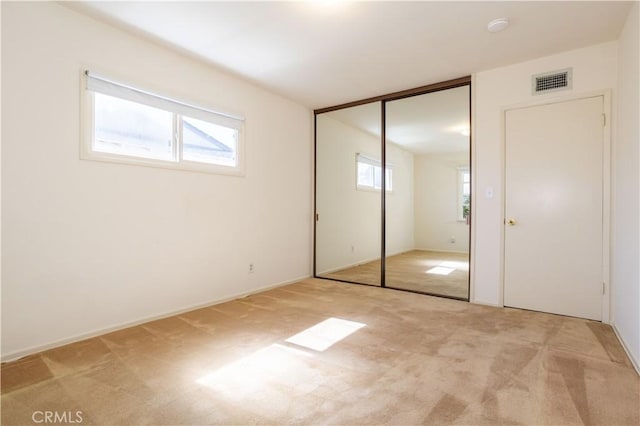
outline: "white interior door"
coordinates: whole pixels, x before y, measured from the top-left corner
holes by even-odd
[[[603,269],[603,118],[604,102],[601,96],[506,111],[506,156],[504,305],[508,306],[598,320],[602,319]]]

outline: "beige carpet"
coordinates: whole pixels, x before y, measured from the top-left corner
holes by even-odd
[[[83,424],[367,424],[453,424],[476,425],[519,424],[542,425],[639,425],[640,381],[609,326],[585,320],[512,309],[500,309],[386,289],[310,279],[303,282],[234,301],[168,318],[48,351],[2,366],[2,425],[30,424],[35,411],[82,412]],[[291,343],[287,339],[318,323],[334,325]],[[303,347],[331,343],[336,332],[352,332],[323,351]]]
[[[385,286],[464,299],[468,299],[468,269],[468,254],[418,250],[387,257]],[[380,260],[371,262],[326,274],[322,276],[327,278],[380,286]]]

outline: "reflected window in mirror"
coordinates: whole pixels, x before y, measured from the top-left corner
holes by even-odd
[[[381,161],[370,156],[367,156],[359,153],[356,154],[357,178],[356,187],[360,190],[371,190],[380,191],[382,186],[382,168]],[[385,170],[386,192],[391,192],[393,189],[393,174],[391,166],[388,164]]]
[[[468,85],[391,100],[384,104],[385,132],[385,160],[394,162],[395,194],[384,199],[385,239],[384,285],[388,287],[467,300],[469,295],[469,257],[470,225],[466,222],[470,215],[471,184],[470,149],[470,90]]]
[[[470,212],[471,192],[470,184],[471,182],[471,175],[468,167],[458,167],[458,206],[457,210],[458,214],[458,220],[468,222]]]

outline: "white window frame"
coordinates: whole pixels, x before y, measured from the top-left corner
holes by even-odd
[[[80,159],[114,163],[199,172],[204,173],[238,176],[245,176],[244,119],[239,117],[218,112],[194,104],[172,99],[140,88],[103,77],[92,72],[83,70],[81,77],[81,140]],[[95,103],[95,93],[100,93],[141,104],[155,107],[173,113],[172,131],[173,135],[172,152],[173,159],[166,160],[97,151],[94,149],[95,121],[94,107]],[[231,166],[184,160],[182,152],[182,116],[201,120],[237,130],[236,166]]]
[[[381,161],[371,156],[359,153],[356,153],[355,160],[355,175],[356,189],[361,191],[380,192],[381,188],[375,188],[375,181],[373,186],[365,185],[360,184],[359,180],[358,165],[359,163],[363,163],[371,165],[375,168],[379,168],[382,174],[382,170]],[[381,179],[387,179],[386,172],[389,172],[389,181],[385,188],[386,193],[393,193],[393,168],[391,164],[387,164],[385,172]]]

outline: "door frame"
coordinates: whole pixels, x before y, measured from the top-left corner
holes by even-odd
[[[603,129],[603,189],[602,193],[603,197],[602,260],[602,281],[604,285],[604,293],[602,297],[602,312],[601,323],[610,324],[613,301],[610,274],[611,199],[611,134],[612,130],[611,99],[611,88],[601,90],[551,97],[509,105],[501,108],[501,155],[502,197],[500,239],[500,289],[499,300],[500,306],[504,307],[505,273],[505,236],[506,180],[506,115],[508,111],[590,98],[603,96],[603,109],[605,116],[605,123]]]

